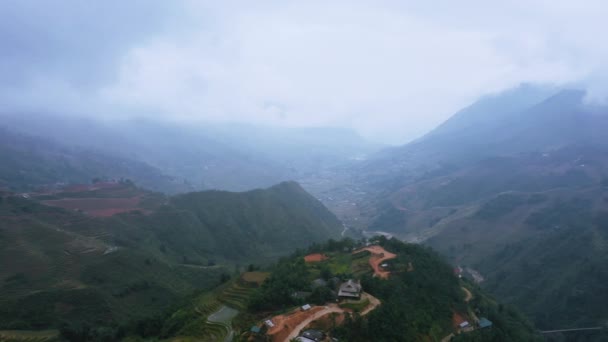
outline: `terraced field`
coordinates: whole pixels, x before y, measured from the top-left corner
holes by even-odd
[[[196,319],[188,323],[179,333],[179,337],[172,339],[172,342],[212,341],[231,341],[233,336],[232,319],[238,314],[239,310],[245,310],[248,299],[254,289],[253,287],[247,287],[239,283],[239,281],[234,281],[225,285],[216,292],[204,295],[198,298],[193,310],[199,315]]]
[[[54,342],[59,341],[59,332],[56,330],[34,331],[20,331],[4,330],[0,330],[0,342]]]
[[[239,310],[244,310],[246,307],[247,301],[249,297],[254,290],[254,288],[248,287],[243,286],[238,284],[237,282],[233,282],[231,286],[227,288],[218,296],[218,300],[227,305],[231,307],[235,308]]]

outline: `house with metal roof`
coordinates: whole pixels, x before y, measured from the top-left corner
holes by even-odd
[[[348,280],[348,281],[340,285],[338,296],[340,297],[355,298],[359,298],[362,291],[362,287],[361,287],[360,283],[356,282],[351,279]]]
[[[300,336],[312,341],[319,342],[324,340],[326,336],[322,331],[311,329],[303,331],[300,335]]]
[[[484,317],[480,317],[479,322],[479,327],[482,328],[491,327],[493,323],[491,321]]]

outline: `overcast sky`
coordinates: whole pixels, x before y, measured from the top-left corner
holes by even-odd
[[[213,120],[288,125],[326,125],[351,127],[368,138],[389,143],[402,143],[423,134],[481,95],[506,89],[524,82],[586,85],[592,99],[603,100],[605,96],[604,80],[608,74],[608,47],[604,36],[608,30],[608,5],[603,1],[486,1],[327,1],[250,1],[56,0],[52,1],[4,0],[0,2],[0,99],[4,111],[61,113],[105,117],[159,117],[180,120]]]

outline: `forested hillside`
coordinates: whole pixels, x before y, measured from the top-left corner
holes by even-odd
[[[160,170],[142,162],[108,155],[80,147],[63,145],[49,139],[16,133],[0,127],[0,188],[10,189],[14,191],[30,191],[43,187],[52,187],[59,183],[65,184],[88,183],[93,179],[130,179],[147,188],[160,191],[172,192],[185,191],[189,189],[188,185],[164,174]]]
[[[255,263],[266,263],[294,250],[339,234],[341,226],[338,220],[315,199],[294,183],[283,183],[268,189],[245,193],[201,192],[170,198],[140,190],[127,183],[104,190],[35,195],[28,199],[5,192],[0,199],[0,260],[3,266],[0,270],[1,288],[0,329],[37,329],[58,327],[67,322],[89,324],[97,327],[125,325],[157,315],[185,295],[214,287],[237,267]],[[59,208],[69,202],[70,208],[84,202],[88,206],[117,200],[117,193],[139,199],[139,206],[134,210],[113,215],[94,211],[70,210]]]
[[[378,246],[397,256],[387,261],[390,274],[387,278],[376,277],[367,260],[373,255],[361,251],[365,244],[351,240],[333,241],[315,246],[283,259],[273,268],[270,277],[251,296],[249,315],[256,317],[267,317],[267,312],[289,312],[295,306],[307,303],[314,305],[336,307],[336,302],[347,311],[334,313],[332,319],[319,319],[317,324],[311,323],[311,327],[322,330],[330,336],[346,341],[409,341],[440,340],[449,336],[458,336],[455,340],[466,341],[482,337],[484,341],[537,341],[541,338],[522,315],[512,308],[501,305],[469,282],[460,280],[453,272],[452,268],[436,253],[427,247],[414,244],[407,244],[394,239],[377,238]],[[359,280],[364,291],[380,302],[372,311],[364,310],[369,303],[368,299],[354,300],[336,299],[336,293],[332,294],[333,282],[344,282],[350,279]],[[473,327],[478,316],[494,322],[491,328],[459,329],[459,324],[468,320]],[[316,262],[304,262],[304,256],[310,253],[323,254],[327,259]],[[308,298],[295,298],[292,293],[308,293]],[[267,333],[274,338],[274,328]]]
[[[606,243],[603,221],[607,210],[606,187],[608,176],[608,141],[602,132],[607,129],[606,108],[584,102],[584,92],[575,90],[549,90],[525,86],[517,89],[483,99],[459,112],[439,127],[422,138],[404,146],[384,151],[352,170],[351,178],[359,191],[367,194],[357,199],[358,226],[367,230],[387,232],[406,240],[427,243],[449,257],[451,262],[481,272],[481,285],[506,303],[515,304],[541,328],[546,329],[601,325],[605,322],[608,312],[597,304],[607,290],[601,265],[605,262],[604,251]]]

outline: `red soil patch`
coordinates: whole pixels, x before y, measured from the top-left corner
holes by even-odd
[[[331,330],[334,326],[339,326],[343,324],[345,320],[345,316],[344,313],[335,313],[335,320],[332,319],[332,315],[330,314],[321,317],[307,325],[303,330],[313,329],[318,330],[327,331]]]
[[[316,313],[324,309],[325,308],[320,306],[316,306],[307,311],[296,311],[290,314],[274,316],[271,321],[276,325],[268,330],[267,335],[270,335],[272,341],[283,341],[287,338],[294,328]]]
[[[329,259],[326,255],[318,253],[314,253],[316,254],[311,254],[304,257],[306,263],[307,262],[309,263],[314,262],[318,262]]]
[[[368,246],[352,253],[355,254],[365,250],[369,251],[371,254],[369,261],[370,266],[374,269],[374,275],[383,279],[387,279],[391,273],[389,271],[383,270],[380,266],[384,261],[396,258],[396,254],[388,252],[384,248],[380,246],[375,245],[373,246]]]
[[[459,328],[459,325],[467,320],[465,317],[457,312],[454,311],[453,313],[452,320],[452,324],[454,328]]]
[[[138,207],[140,200],[140,196],[134,196],[136,197],[124,198],[68,198],[57,200],[49,200],[41,202],[46,205],[64,208],[70,210],[81,210],[92,216],[102,217],[106,217],[114,215],[118,213],[129,212],[135,210],[139,210],[143,212],[148,212]]]

